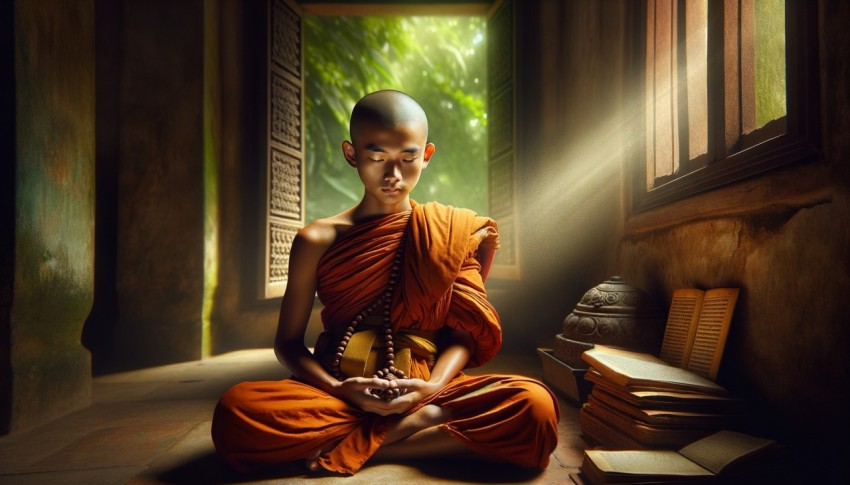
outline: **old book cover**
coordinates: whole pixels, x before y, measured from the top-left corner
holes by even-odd
[[[722,425],[713,426],[709,425],[699,426],[659,424],[652,424],[638,420],[614,408],[596,400],[589,400],[582,409],[595,416],[635,442],[642,443],[644,447],[676,449],[719,430],[724,429]]]
[[[599,417],[585,404],[580,410],[579,417],[582,434],[589,442],[605,446],[605,447],[615,449],[642,449],[649,448],[649,446],[633,439],[618,429],[616,429]]]
[[[660,409],[636,407],[601,389],[594,389],[587,402],[601,404],[612,408],[621,413],[634,419],[639,423],[644,423],[648,425],[673,426],[700,428],[715,430],[734,426],[740,419],[740,415],[736,414],[694,411],[675,409]]]
[[[693,372],[670,365],[660,359],[649,354],[630,351],[602,345],[597,346],[583,353],[582,358],[603,375],[612,381],[631,390],[662,390],[677,391],[686,390],[721,395],[728,395],[727,390],[714,382]]]
[[[705,292],[700,311],[696,329],[685,369],[712,380],[716,380],[739,291],[737,288],[715,288]]]
[[[614,396],[630,406],[646,409],[692,411],[693,412],[738,414],[744,410],[744,402],[739,398],[727,395],[710,394],[698,392],[657,390],[643,391],[635,391],[627,389],[606,378],[595,369],[591,367],[584,376],[586,380],[593,382],[595,392],[605,392]]]
[[[674,290],[670,307],[659,357],[670,365],[686,369],[711,380],[716,380],[732,317],[739,292],[738,288],[716,288],[705,291],[692,288],[683,288]]]
[[[759,468],[765,468],[765,460],[760,460],[777,448],[777,443],[772,440],[724,430],[710,435],[694,442],[677,451],[669,450],[586,450],[581,470],[592,484],[620,483],[715,482],[718,476],[759,476]]]

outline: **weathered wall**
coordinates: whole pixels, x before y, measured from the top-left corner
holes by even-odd
[[[847,88],[850,83],[850,39],[846,27],[850,6],[842,1],[820,2],[820,95],[823,160],[786,169],[705,194],[630,219],[627,234],[620,245],[618,262],[625,276],[642,286],[665,294],[668,302],[674,288],[734,286],[742,289],[719,377],[720,383],[751,400],[755,429],[823,453],[827,457],[847,456],[847,445],[839,445],[835,431],[848,429],[850,349],[850,315],[846,295],[850,279],[850,170],[850,100]],[[710,214],[695,221],[687,215],[695,211]],[[824,463],[828,471],[836,465]]]
[[[204,283],[204,205],[203,88],[203,5],[202,1],[129,0],[122,2],[120,75],[118,115],[118,167],[116,287],[119,316],[115,331],[115,348],[123,366],[136,366],[196,359],[201,356],[202,314]]]
[[[15,120],[14,141],[14,218],[3,217],[4,230],[14,235],[12,272],[3,271],[3,278],[12,278],[11,284],[3,284],[12,293],[3,299],[4,338],[0,343],[4,369],[1,397],[4,409],[0,432],[25,428],[87,405],[91,396],[90,355],[80,344],[80,335],[93,298],[94,218],[94,5],[92,1],[56,1],[47,9],[35,2],[14,2],[13,45],[3,45],[14,49],[14,74]],[[13,221],[13,227],[4,225]]]
[[[524,351],[532,344],[548,344],[585,290],[616,273],[668,306],[674,288],[734,286],[742,289],[719,378],[731,391],[748,398],[754,408],[753,430],[784,439],[799,449],[809,448],[827,457],[806,456],[831,474],[834,466],[824,464],[831,458],[847,455],[847,445],[838,445],[834,430],[847,428],[850,315],[844,295],[850,281],[850,103],[850,36],[846,28],[850,5],[839,1],[820,1],[820,88],[822,159],[790,167],[635,215],[630,209],[631,161],[639,158],[642,117],[642,93],[633,91],[631,76],[641,75],[631,57],[636,1],[520,2],[522,15],[520,27],[518,103],[522,153],[520,161],[523,278],[514,288],[497,292],[499,308],[504,318],[506,339],[516,338]]]
[[[259,217],[264,208],[260,195],[261,172],[265,166],[262,145],[261,115],[263,111],[263,75],[265,68],[265,44],[263,2],[242,2],[238,0],[223,0],[220,7],[221,29],[221,154],[219,164],[219,275],[210,324],[211,353],[216,354],[236,349],[271,346],[276,328],[280,299],[264,300],[259,299],[259,259],[262,254]]]

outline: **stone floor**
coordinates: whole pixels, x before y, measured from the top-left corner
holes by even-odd
[[[280,379],[288,376],[269,349],[240,351],[204,360],[97,377],[93,385],[93,405],[43,426],[0,437],[0,484],[93,484],[308,483],[318,485],[329,483],[361,484],[392,483],[519,483],[570,484],[580,462],[585,443],[579,434],[577,407],[561,400],[560,441],[546,470],[532,472],[507,465],[463,462],[430,461],[367,465],[353,477],[324,476],[312,478],[298,467],[275,477],[236,475],[216,458],[209,434],[211,413],[219,395],[231,385],[242,380]],[[501,372],[541,377],[540,363],[536,356],[500,356],[477,372]]]

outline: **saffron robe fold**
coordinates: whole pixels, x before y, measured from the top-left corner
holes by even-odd
[[[468,331],[477,343],[468,367],[478,366],[490,360],[501,347],[501,329],[498,314],[487,300],[482,277],[498,244],[496,222],[467,210],[433,203],[417,204],[412,201],[413,211],[386,215],[354,225],[334,242],[319,261],[317,294],[324,307],[322,314],[324,331],[315,348],[315,356],[327,369],[342,333],[356,315],[382,295],[390,280],[390,269],[403,235],[407,234],[402,266],[402,277],[394,291],[391,317],[395,332],[407,330],[430,332],[446,328]],[[238,471],[258,471],[313,456],[323,449],[318,464],[329,471],[354,474],[382,444],[388,428],[401,419],[402,415],[382,416],[365,412],[313,387],[291,378],[281,381],[249,382],[236,385],[223,395],[213,416],[212,436],[218,453]],[[451,410],[451,419],[439,427],[481,455],[529,467],[545,467],[557,442],[558,403],[549,389],[535,380],[520,376],[496,375],[471,376],[460,373],[443,389],[404,413],[409,414],[429,403]],[[428,380],[434,360],[414,352],[409,376]]]

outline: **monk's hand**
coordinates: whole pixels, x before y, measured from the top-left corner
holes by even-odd
[[[376,402],[371,402],[367,411],[382,415],[400,414],[405,412],[429,396],[437,392],[441,389],[440,385],[419,379],[412,378],[406,379],[391,380],[391,386],[398,386],[399,391],[401,391],[399,396],[389,400],[381,398],[376,398]]]
[[[377,412],[374,410],[376,404],[383,401],[370,392],[374,389],[388,389],[392,386],[397,388],[398,384],[392,384],[388,381],[375,377],[370,378],[360,377],[351,377],[339,382],[336,386],[336,395],[346,401],[367,412]]]

